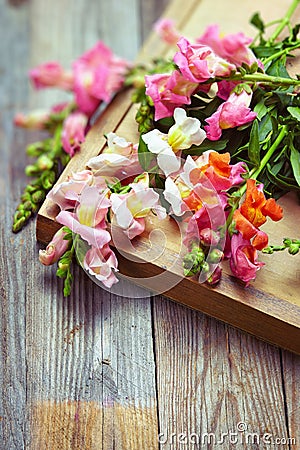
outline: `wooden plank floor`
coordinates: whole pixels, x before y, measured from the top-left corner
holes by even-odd
[[[67,65],[79,54],[102,38],[122,56],[133,58],[154,19],[159,16],[167,1],[131,0],[72,1],[20,0],[0,1],[0,26],[1,40],[0,77],[1,157],[0,172],[1,220],[0,275],[1,314],[0,323],[0,448],[4,450],[81,450],[85,449],[106,450],[182,449],[207,448],[295,449],[300,447],[300,357],[278,349],[206,316],[173,303],[162,297],[153,297],[131,285],[131,298],[118,297],[103,291],[78,268],[74,270],[75,283],[71,298],[63,299],[61,282],[55,278],[55,269],[41,267],[37,261],[38,247],[35,240],[35,226],[33,222],[20,234],[12,236],[10,229],[13,212],[26,179],[22,172],[25,164],[24,146],[40,136],[13,128],[12,121],[15,111],[48,105],[62,98],[58,92],[35,93],[29,86],[25,73],[32,65],[55,58]],[[246,439],[246,433],[237,431],[244,423],[249,433],[264,434],[287,440],[276,444],[258,442],[251,434],[249,444],[231,442],[224,436],[224,443],[209,444],[208,439],[221,440],[222,433],[238,432],[238,439]],[[287,443],[288,438],[296,438],[297,444]],[[203,446],[193,443],[202,438],[205,442]]]

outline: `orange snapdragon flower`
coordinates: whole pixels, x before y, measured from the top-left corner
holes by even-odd
[[[253,239],[252,244],[256,249],[261,250],[267,246],[268,242],[268,238],[267,234],[258,228],[265,223],[268,217],[275,221],[280,220],[283,216],[283,209],[277,204],[273,198],[266,199],[264,194],[256,184],[255,179],[248,179],[245,199],[241,207],[234,212],[233,219],[235,222],[235,228],[242,234],[245,239]]]

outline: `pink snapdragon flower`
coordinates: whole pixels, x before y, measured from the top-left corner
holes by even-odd
[[[106,229],[106,220],[108,209],[111,205],[110,201],[107,197],[108,191],[101,192],[96,186],[85,186],[78,197],[78,203],[74,212],[62,210],[56,217],[56,221],[70,228],[74,233],[78,234],[90,245],[101,249],[106,244],[112,239],[109,233]]]
[[[182,36],[176,28],[175,23],[172,19],[162,18],[157,21],[154,25],[154,29],[163,41],[170,45],[175,45],[180,38]]]
[[[256,279],[256,272],[265,264],[262,262],[258,262],[257,257],[257,250],[253,246],[249,240],[243,238],[242,233],[232,234],[231,241],[231,250],[230,267],[233,275],[241,280],[246,283],[246,286],[249,285],[250,281]]]
[[[74,156],[76,150],[80,149],[81,145],[85,140],[85,132],[88,121],[88,117],[84,114],[80,112],[74,112],[69,115],[65,120],[63,124],[62,139],[62,144],[65,151],[67,153],[72,157]]]
[[[65,71],[61,65],[57,62],[49,62],[37,66],[29,71],[29,76],[31,81],[36,89],[41,89],[45,88],[50,87],[60,88],[64,90],[72,90],[74,81],[73,74],[69,71]]]
[[[94,47],[86,52],[73,63],[74,85],[75,100],[80,110],[90,116],[97,108],[101,101],[109,102],[116,91],[122,87],[126,70],[130,67],[128,62],[115,56],[109,48],[102,42],[98,42]]]
[[[221,37],[218,24],[213,24],[208,26],[203,35],[197,38],[196,42],[200,44],[209,46],[217,55],[225,59],[239,68],[244,63],[250,66],[256,62],[262,67],[261,63],[258,61],[253,52],[249,47],[252,41],[252,38],[246,36],[242,33],[230,34]]]
[[[90,274],[96,277],[100,281],[101,281],[106,288],[111,288],[113,284],[117,283],[118,281],[113,271],[117,271],[118,263],[116,256],[107,243],[101,249],[93,247],[87,251],[83,262],[83,266],[87,271]]]
[[[107,146],[100,155],[92,158],[88,161],[87,166],[93,170],[97,174],[103,176],[113,176],[121,180],[143,172],[138,159],[138,146],[126,141],[123,137],[120,137],[111,132],[107,134]]]
[[[153,101],[155,109],[155,120],[158,120],[164,117],[168,117],[172,116],[176,107],[191,103],[191,96],[198,87],[198,83],[192,82],[183,77],[179,71],[175,70],[170,74],[167,73],[163,74],[157,74],[145,76],[146,94],[150,96]]]
[[[257,114],[250,109],[249,107],[252,97],[252,92],[248,93],[244,90],[239,94],[234,92],[229,96],[228,100],[220,105],[216,111],[205,121],[209,124],[203,128],[207,131],[207,138],[211,140],[218,140],[221,136],[222,130],[232,128],[251,122],[256,118]]]
[[[190,81],[196,83],[201,83],[218,76],[229,76],[231,72],[235,70],[235,66],[224,59],[216,55],[210,47],[200,44],[191,44],[186,38],[182,37],[177,44],[180,51],[175,54],[174,61],[178,66],[183,76]]]
[[[73,210],[79,200],[79,196],[83,189],[87,186],[91,185],[93,181],[93,174],[90,170],[85,170],[80,172],[73,174],[69,176],[67,181],[55,185],[47,195],[47,199],[51,200],[54,203],[62,210]]]
[[[145,218],[150,214],[151,210],[156,212],[157,216],[162,219],[166,217],[166,212],[159,202],[159,194],[149,187],[149,177],[146,173],[144,177],[139,179],[138,182],[130,184],[131,190],[128,194],[116,194],[114,192],[111,196],[111,201],[113,214],[112,224],[119,227],[130,240],[144,232],[145,226]]]
[[[169,129],[168,134],[165,134],[156,129],[142,135],[143,141],[147,144],[149,151],[157,155],[157,161],[158,165],[162,170],[166,176],[179,170],[181,165],[180,156],[181,150],[190,148],[193,144],[200,145],[206,137],[206,134],[202,128],[199,119],[187,117],[185,110],[181,108],[175,108],[174,115],[175,124]]]
[[[69,241],[63,238],[68,234],[61,227],[53,237],[51,241],[47,246],[45,250],[39,250],[39,258],[40,262],[44,265],[51,265],[58,261],[61,256],[67,251],[69,245]]]

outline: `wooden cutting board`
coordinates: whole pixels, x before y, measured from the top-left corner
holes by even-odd
[[[267,264],[258,274],[257,279],[246,288],[230,275],[225,263],[222,280],[216,288],[212,288],[188,278],[182,278],[180,231],[173,220],[168,218],[159,222],[152,218],[148,222],[144,235],[134,240],[134,248],[123,248],[119,258],[119,266],[121,274],[154,292],[162,292],[166,296],[187,306],[203,312],[257,336],[269,342],[300,354],[300,256],[291,256],[287,254],[260,255],[260,259]],[[219,23],[223,33],[242,31],[250,36],[256,32],[249,24],[249,18],[255,11],[259,11],[266,22],[282,17],[291,1],[283,0],[272,2],[272,9],[268,0],[244,0],[241,7],[241,2],[236,0],[190,0],[184,3],[180,0],[174,0],[163,16],[176,20],[177,27],[186,37],[201,35],[205,27],[211,23]],[[114,132],[132,142],[138,142],[137,126],[134,120],[136,105],[131,104],[131,91],[127,90],[117,95],[89,132],[80,152],[74,156],[57,182],[65,181],[69,174],[83,169],[90,158],[101,153],[106,143],[104,133]],[[295,196],[289,194],[278,202],[284,207],[284,220],[275,224],[269,221],[263,228],[268,232],[271,244],[280,244],[283,237],[299,237],[300,231],[297,225],[300,221],[300,207]],[[47,244],[60,226],[54,219],[58,211],[50,201],[46,200],[40,209],[37,220],[37,239]],[[172,55],[175,49],[171,49],[163,43],[153,33],[149,38],[138,56],[138,61],[149,61],[152,57]],[[294,74],[297,70],[296,59],[290,69]],[[296,21],[300,21],[300,7],[295,13]],[[160,233],[149,234],[154,229],[160,229]]]

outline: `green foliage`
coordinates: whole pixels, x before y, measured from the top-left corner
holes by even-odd
[[[69,241],[69,249],[63,254],[59,260],[58,264],[58,268],[56,272],[56,275],[64,280],[64,287],[63,292],[65,297],[69,296],[71,292],[73,277],[71,270],[75,250],[73,236],[74,238],[73,232],[67,227],[63,227],[63,230],[67,233],[64,238],[64,239]]]

